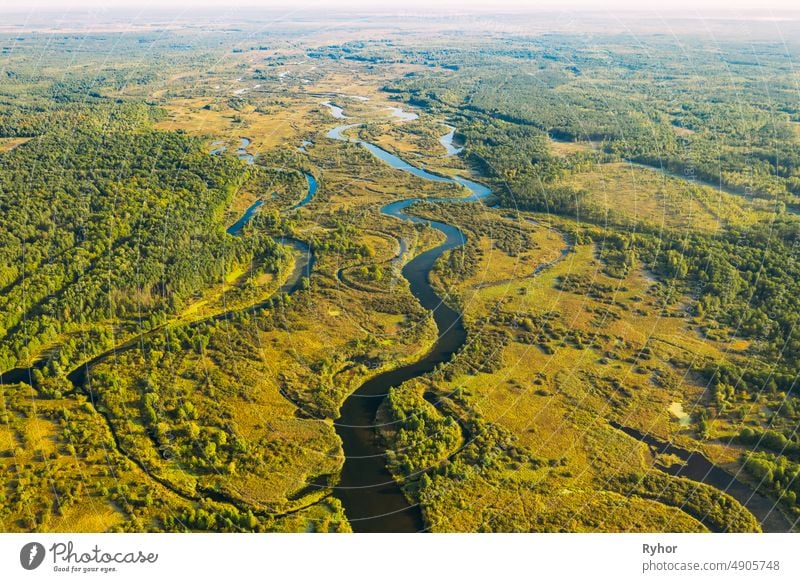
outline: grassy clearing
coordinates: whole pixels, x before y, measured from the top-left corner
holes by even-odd
[[[657,170],[624,163],[597,164],[592,170],[572,174],[565,183],[587,192],[586,204],[592,214],[607,218],[611,222],[623,221],[634,229],[637,224],[658,228],[677,229],[693,232],[715,232],[725,226],[743,226],[771,216],[771,209],[763,202],[748,203],[740,196],[717,191],[707,186],[699,186],[677,178],[662,174]]]
[[[584,141],[565,141],[550,139],[548,142],[550,152],[554,155],[559,157],[563,157],[578,153],[589,153],[599,151],[603,145],[598,142]]]
[[[30,141],[30,138],[0,138],[0,153],[6,152],[10,151],[15,148]]]
[[[702,450],[721,463],[729,462],[739,453],[721,455],[719,443],[699,441],[694,424],[685,421],[705,406],[705,382],[687,366],[747,358],[747,341],[715,341],[702,335],[702,320],[688,316],[688,299],[664,303],[664,286],[640,265],[621,278],[609,276],[594,244],[581,243],[562,255],[575,223],[525,213],[511,220],[491,210],[470,213],[462,212],[448,215],[471,235],[462,262],[469,266],[458,273],[439,269],[436,281],[457,297],[472,335],[464,359],[474,361],[473,351],[480,348],[486,368],[466,372],[459,358],[434,378],[431,390],[445,399],[454,399],[462,410],[460,418],[477,418],[503,436],[497,450],[501,460],[475,477],[481,466],[468,463],[468,445],[409,488],[409,495],[422,501],[430,525],[440,531],[527,530],[563,531],[695,531],[705,529],[694,518],[660,497],[619,496],[614,480],[631,475],[658,475],[657,460],[645,446],[607,425],[608,419]],[[733,501],[729,524],[723,515],[723,528],[757,527],[736,521],[740,507]],[[519,230],[519,240],[504,231],[503,227]],[[683,406],[682,419],[674,414],[676,401]],[[405,407],[414,401],[398,397]],[[524,241],[523,249],[509,241]],[[470,432],[473,443],[481,439]],[[437,219],[448,212],[439,209]],[[518,449],[524,451],[520,465]]]

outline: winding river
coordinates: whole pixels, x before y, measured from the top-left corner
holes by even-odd
[[[419,506],[409,504],[401,488],[386,467],[385,447],[381,443],[375,428],[375,418],[379,407],[390,389],[406,381],[433,371],[438,365],[449,361],[466,340],[466,333],[460,313],[443,302],[430,284],[429,274],[434,264],[444,253],[465,244],[465,237],[457,227],[443,222],[426,220],[406,213],[406,209],[423,199],[411,198],[390,203],[381,209],[382,214],[413,223],[425,223],[446,235],[443,243],[415,257],[403,267],[402,274],[409,282],[411,292],[426,310],[431,311],[438,330],[438,339],[426,356],[416,362],[380,374],[367,381],[345,400],[340,410],[340,417],[335,424],[336,432],[342,440],[345,460],[340,479],[334,493],[342,502],[352,529],[357,532],[419,532],[425,528]],[[426,199],[433,202],[465,202],[482,200],[493,193],[486,186],[458,176],[452,178],[432,173],[414,166],[370,142],[356,142],[393,168],[429,181],[458,184],[468,189],[471,194],[460,198],[446,198]],[[341,133],[354,125],[336,127],[327,133],[329,138],[348,141]]]
[[[247,149],[252,142],[249,138],[241,137],[239,146],[236,150],[236,154],[239,159],[251,165],[255,163],[255,156],[248,151]],[[211,155],[222,155],[227,150],[227,146],[225,140],[218,140],[211,143],[212,148],[210,152]]]
[[[437,295],[429,281],[429,274],[435,263],[444,253],[465,244],[465,237],[457,227],[446,223],[426,220],[406,213],[407,209],[423,199],[411,197],[385,205],[380,211],[385,215],[413,223],[425,223],[446,235],[444,243],[417,256],[403,267],[402,274],[409,282],[411,292],[426,310],[431,311],[438,330],[438,338],[432,349],[419,361],[380,374],[367,381],[343,402],[335,429],[342,441],[345,459],[339,484],[335,487],[334,495],[341,500],[352,529],[357,532],[420,532],[426,529],[420,507],[410,504],[386,466],[386,452],[376,429],[376,413],[390,389],[406,381],[431,372],[440,364],[448,362],[466,341],[466,333],[460,313],[449,306]],[[755,516],[765,532],[791,532],[792,525],[773,503],[704,457],[635,430],[611,423],[630,436],[682,459],[683,464],[665,468],[666,472],[710,485],[731,495]],[[446,198],[426,199],[432,202],[462,202],[483,200],[491,194],[491,190],[485,186],[458,176],[452,178],[432,173],[415,166],[371,143],[348,139],[343,132],[359,124],[337,126],[326,134],[329,138],[359,144],[391,167],[425,180],[460,184],[470,190],[470,195],[462,198]],[[444,144],[449,155],[458,153],[452,145],[454,130],[450,129]]]
[[[118,451],[151,478],[181,498],[194,501],[203,498],[209,498],[221,503],[231,504],[241,511],[253,511],[254,514],[274,519],[276,514],[252,508],[229,496],[215,489],[199,487],[193,495],[174,487],[169,481],[150,471],[147,465],[135,455],[125,450],[119,438],[114,424],[106,412],[96,406],[95,400],[91,396],[90,401],[106,423]],[[253,310],[265,305],[274,296],[281,293],[292,294],[300,288],[303,278],[309,276],[314,263],[314,257],[308,245],[300,240],[288,238],[275,238],[276,242],[291,246],[295,252],[295,261],[294,268],[282,285],[266,300],[250,306],[245,309]],[[159,327],[137,335],[117,346],[93,357],[77,366],[66,375],[67,379],[72,385],[71,392],[85,390],[92,396],[91,389],[86,387],[93,367],[125,350],[139,346],[143,338],[161,331],[163,326]],[[43,368],[47,363],[47,359],[39,359],[31,367],[19,368],[0,373],[1,384],[25,383],[34,386],[33,374],[35,370]],[[260,199],[249,207],[241,218],[225,231],[232,236],[238,236],[243,228],[263,203]],[[289,209],[298,208],[310,202],[317,188],[317,183],[313,176],[307,173],[308,191],[304,199],[298,204]],[[211,321],[227,319],[234,312],[226,311],[212,316],[202,321]],[[281,515],[287,515],[303,509],[302,505],[289,510]],[[214,153],[218,155],[225,151],[223,147]],[[253,163],[245,159],[246,163]]]
[[[304,173],[307,183],[307,192],[305,197],[301,201],[289,208],[289,210],[294,210],[302,207],[309,203],[313,198],[318,188],[318,183],[314,176],[309,173]]]
[[[660,454],[669,454],[677,456],[683,462],[660,468],[670,475],[682,477],[709,485],[731,496],[755,516],[765,533],[784,533],[792,531],[792,523],[783,515],[774,502],[757,492],[726,471],[714,464],[700,452],[692,452],[630,427],[624,426],[612,421],[611,426],[646,444]]]
[[[426,220],[406,213],[411,206],[425,199],[409,198],[386,204],[381,210],[381,214],[412,223],[424,223],[441,232],[445,238],[443,243],[416,256],[402,268],[402,274],[409,283],[411,292],[425,309],[431,312],[438,331],[438,339],[428,353],[416,362],[379,374],[364,383],[344,401],[334,428],[342,441],[345,459],[339,482],[334,489],[334,495],[341,500],[352,529],[357,532],[419,532],[425,529],[421,508],[409,503],[401,487],[386,468],[386,451],[377,434],[375,420],[378,409],[390,390],[406,381],[431,372],[439,365],[449,361],[466,341],[466,332],[460,313],[445,303],[436,293],[429,280],[429,274],[435,263],[443,254],[464,244],[465,236],[457,227],[443,222]],[[685,463],[664,470],[670,473],[709,484],[733,496],[757,517],[764,531],[790,531],[791,523],[773,507],[773,503],[703,457],[627,427],[613,425],[630,436],[668,453],[677,454]],[[356,141],[388,166],[428,181],[457,184],[469,190],[468,196],[426,199],[431,202],[471,202],[483,200],[491,195],[491,190],[483,185],[459,176],[449,177],[432,173],[417,167],[371,143]],[[296,253],[295,268],[276,293],[292,293],[300,287],[302,279],[310,274],[314,259],[307,244],[295,239],[275,239],[280,243],[292,246]],[[91,367],[127,347],[137,345],[143,336],[159,330],[151,330],[77,366],[67,376],[76,391],[84,386]],[[29,368],[18,368],[1,374],[3,383],[32,382],[33,370],[45,366],[45,361],[39,361]],[[237,221],[227,229],[228,235],[237,236],[265,202],[261,198],[251,205]],[[307,196],[287,210],[301,208],[312,200],[319,186],[312,174],[306,174]],[[348,141],[343,132],[359,124],[338,126],[326,134],[329,138]],[[253,163],[252,155],[245,151],[250,141],[243,138],[237,154],[246,163]],[[336,118],[346,118],[341,108],[326,103]],[[210,317],[214,319],[229,317],[229,312]],[[211,152],[220,155],[226,148],[219,147]],[[132,461],[146,469],[134,456]]]
[[[447,126],[449,130],[449,132],[440,138],[439,141],[443,146],[446,150],[446,157],[457,155],[463,150],[463,147],[457,147],[453,145],[455,137],[455,128],[451,126]]]
[[[266,305],[272,297],[278,294],[292,294],[300,288],[302,279],[309,276],[314,264],[314,257],[308,244],[302,241],[288,237],[274,238],[276,243],[292,247],[295,255],[295,263],[292,271],[282,285],[268,298],[247,308],[249,310],[257,309]],[[163,326],[159,327],[137,335],[107,351],[97,355],[75,367],[66,376],[72,386],[71,391],[77,391],[84,387],[94,366],[128,349],[138,346],[143,338],[161,331]],[[34,385],[33,375],[35,370],[42,370],[47,364],[47,359],[39,359],[31,367],[20,367],[0,373],[0,381],[4,384],[26,383],[32,386]],[[229,235],[238,236],[244,227],[253,217],[265,201],[259,199],[249,207],[239,219],[226,230]],[[306,173],[307,189],[305,197],[298,203],[288,209],[290,211],[306,205],[311,201],[319,186],[313,175]],[[232,311],[225,311],[209,317],[205,321],[221,320],[230,317]],[[220,147],[211,151],[212,155],[219,155],[225,151],[225,147]],[[137,459],[129,457],[147,473],[145,466]],[[116,434],[109,420],[111,434]],[[221,496],[217,496],[218,501],[228,501]],[[212,146],[220,146],[223,142],[215,142]],[[248,163],[253,163],[247,159],[242,159]],[[249,141],[241,147],[249,145]],[[166,482],[161,483],[168,486]]]

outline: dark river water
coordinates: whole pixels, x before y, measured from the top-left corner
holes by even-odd
[[[375,418],[378,408],[390,389],[408,380],[433,371],[438,364],[449,361],[466,340],[466,333],[459,313],[442,302],[431,286],[428,275],[435,261],[446,251],[462,245],[464,241],[462,233],[453,226],[437,222],[430,225],[446,234],[447,239],[443,244],[419,255],[404,266],[401,273],[410,283],[412,293],[426,309],[431,310],[439,333],[436,343],[426,356],[414,363],[379,374],[366,382],[345,400],[334,428],[344,444],[345,461],[335,495],[342,501],[353,530],[359,532],[420,532],[424,526],[419,507],[409,504],[399,485],[386,468],[385,448],[379,441],[375,426]],[[397,202],[392,209],[383,209],[388,214],[403,219],[413,218],[403,214]]]
[[[692,452],[632,428],[610,422],[611,425],[632,437],[654,448],[658,453],[675,455],[682,460],[684,464],[676,464],[660,469],[669,474],[686,478],[712,486],[726,493],[735,499],[754,515],[761,525],[763,531],[770,533],[784,533],[792,531],[792,523],[775,507],[775,502],[758,493],[729,473],[712,463],[709,459],[699,452]]]
[[[307,181],[307,193],[305,197],[299,202],[289,209],[292,210],[303,207],[311,201],[316,193],[318,186],[317,181],[313,175],[306,173],[305,177]]]
[[[416,362],[380,374],[367,381],[345,400],[340,410],[340,416],[335,424],[336,432],[342,440],[345,460],[340,479],[333,493],[342,501],[353,531],[358,532],[419,532],[425,528],[420,508],[409,503],[400,486],[387,469],[385,448],[380,441],[375,426],[376,413],[389,390],[410,379],[432,372],[438,365],[449,361],[467,339],[460,313],[445,304],[430,285],[429,274],[435,262],[447,251],[463,245],[465,241],[463,233],[453,225],[419,218],[405,213],[406,209],[421,200],[413,197],[391,203],[381,209],[381,213],[404,221],[427,224],[443,233],[446,238],[442,244],[415,257],[403,267],[402,274],[409,282],[411,292],[425,309],[431,311],[438,330],[438,339],[426,356]],[[391,167],[429,181],[460,184],[469,190],[470,194],[461,198],[443,198],[431,200],[441,202],[463,202],[480,200],[490,195],[492,191],[484,185],[459,177],[445,177],[414,166],[373,144],[360,142],[362,146]],[[341,126],[327,133],[329,138],[344,140],[341,132],[352,126]]]
[[[432,372],[437,365],[449,361],[467,339],[460,313],[443,303],[430,284],[429,274],[436,260],[449,250],[464,244],[465,239],[459,228],[445,223],[425,220],[405,213],[406,209],[421,200],[413,197],[385,205],[380,212],[401,220],[427,223],[447,236],[444,243],[417,256],[402,268],[402,274],[409,282],[411,291],[424,308],[432,312],[439,333],[437,342],[425,357],[414,363],[382,373],[367,381],[344,401],[335,428],[343,443],[345,460],[340,481],[334,493],[342,502],[353,530],[357,532],[422,532],[425,526],[420,508],[409,503],[401,488],[386,468],[386,452],[376,430],[376,413],[389,390],[412,378]],[[791,532],[792,525],[774,506],[774,502],[756,492],[699,454],[690,452],[634,430],[614,424],[616,428],[664,452],[676,454],[685,463],[667,468],[666,472],[710,485],[728,493],[754,514],[765,532]],[[371,143],[353,140],[392,167],[429,181],[458,183],[470,190],[471,194],[463,198],[445,198],[429,200],[443,202],[474,201],[484,199],[492,193],[486,186],[460,177],[448,177],[432,173],[417,167]],[[342,133],[358,124],[337,126],[326,134],[330,139],[351,141]],[[452,154],[452,133],[447,136],[448,154]]]
[[[402,274],[409,282],[411,291],[423,307],[431,312],[438,330],[438,338],[431,350],[418,361],[380,374],[367,381],[343,402],[335,429],[342,441],[345,458],[340,480],[334,490],[334,495],[342,501],[348,519],[355,532],[417,532],[425,530],[421,509],[409,503],[401,488],[386,468],[386,451],[377,434],[375,420],[377,410],[390,389],[406,381],[431,372],[440,364],[450,360],[466,341],[466,334],[460,313],[445,304],[430,285],[429,274],[435,262],[446,252],[464,244],[466,238],[459,229],[447,223],[425,220],[406,213],[407,209],[422,199],[410,198],[391,203],[380,209],[383,214],[404,221],[427,224],[443,233],[445,242],[415,257],[403,267]],[[713,464],[706,458],[632,429],[611,423],[619,430],[661,451],[678,455],[685,463],[664,469],[669,473],[706,483],[730,494],[756,516],[765,532],[787,532],[792,527],[788,520],[774,508],[774,503]],[[430,181],[460,184],[471,193],[461,198],[428,199],[434,202],[465,202],[481,200],[491,195],[491,189],[459,176],[448,177],[432,173],[414,166],[373,144],[358,142],[379,159],[396,169]],[[296,256],[294,269],[277,293],[292,293],[299,288],[303,278],[310,275],[314,258],[307,244],[298,239],[275,239],[294,248]],[[93,365],[129,346],[138,345],[141,335],[114,349],[98,356],[70,371],[68,378],[76,389],[82,388]],[[44,367],[44,362],[37,362],[32,368],[17,368],[0,374],[3,383],[32,382],[33,369]],[[263,204],[259,199],[226,232],[237,236]],[[302,207],[312,201],[318,186],[314,176],[306,174],[308,188],[305,197],[289,210]],[[341,133],[356,125],[334,127],[326,136],[334,139],[347,140]],[[254,161],[246,149],[249,143],[243,139],[237,155],[247,163]],[[331,111],[343,115],[340,109],[333,106]],[[212,153],[221,154],[224,148],[219,148]],[[230,314],[224,313],[215,317],[222,318]]]

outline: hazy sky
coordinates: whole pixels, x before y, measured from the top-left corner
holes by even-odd
[[[391,3],[380,0],[142,0],[0,0],[0,11],[17,11],[22,12],[52,10],[61,12],[71,10],[91,9],[110,10],[116,8],[151,9],[174,8],[183,9],[217,7],[227,10],[239,8],[270,8],[309,9],[331,7],[364,8],[391,7],[397,9],[425,9],[438,8],[443,10],[476,9],[496,10],[501,9],[557,8],[638,9],[665,11],[676,9],[703,10],[742,10],[751,9],[760,11],[798,9],[799,0],[397,0]]]

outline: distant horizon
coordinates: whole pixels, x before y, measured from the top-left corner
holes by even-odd
[[[585,11],[655,13],[692,12],[696,13],[765,12],[799,13],[800,9],[795,0],[766,0],[762,3],[751,0],[677,0],[673,2],[643,4],[634,0],[548,0],[533,3],[528,0],[498,0],[492,3],[485,0],[406,0],[400,5],[379,5],[373,0],[303,0],[293,3],[286,0],[233,0],[222,6],[213,0],[124,0],[111,2],[104,0],[5,0],[0,6],[0,13],[66,13],[81,12],[89,10],[109,14],[134,11],[141,13],[193,10],[214,11],[261,11],[266,12],[288,10],[292,12],[323,11],[333,12],[354,10],[387,13],[399,13],[413,11],[442,12],[528,12],[581,10]]]

